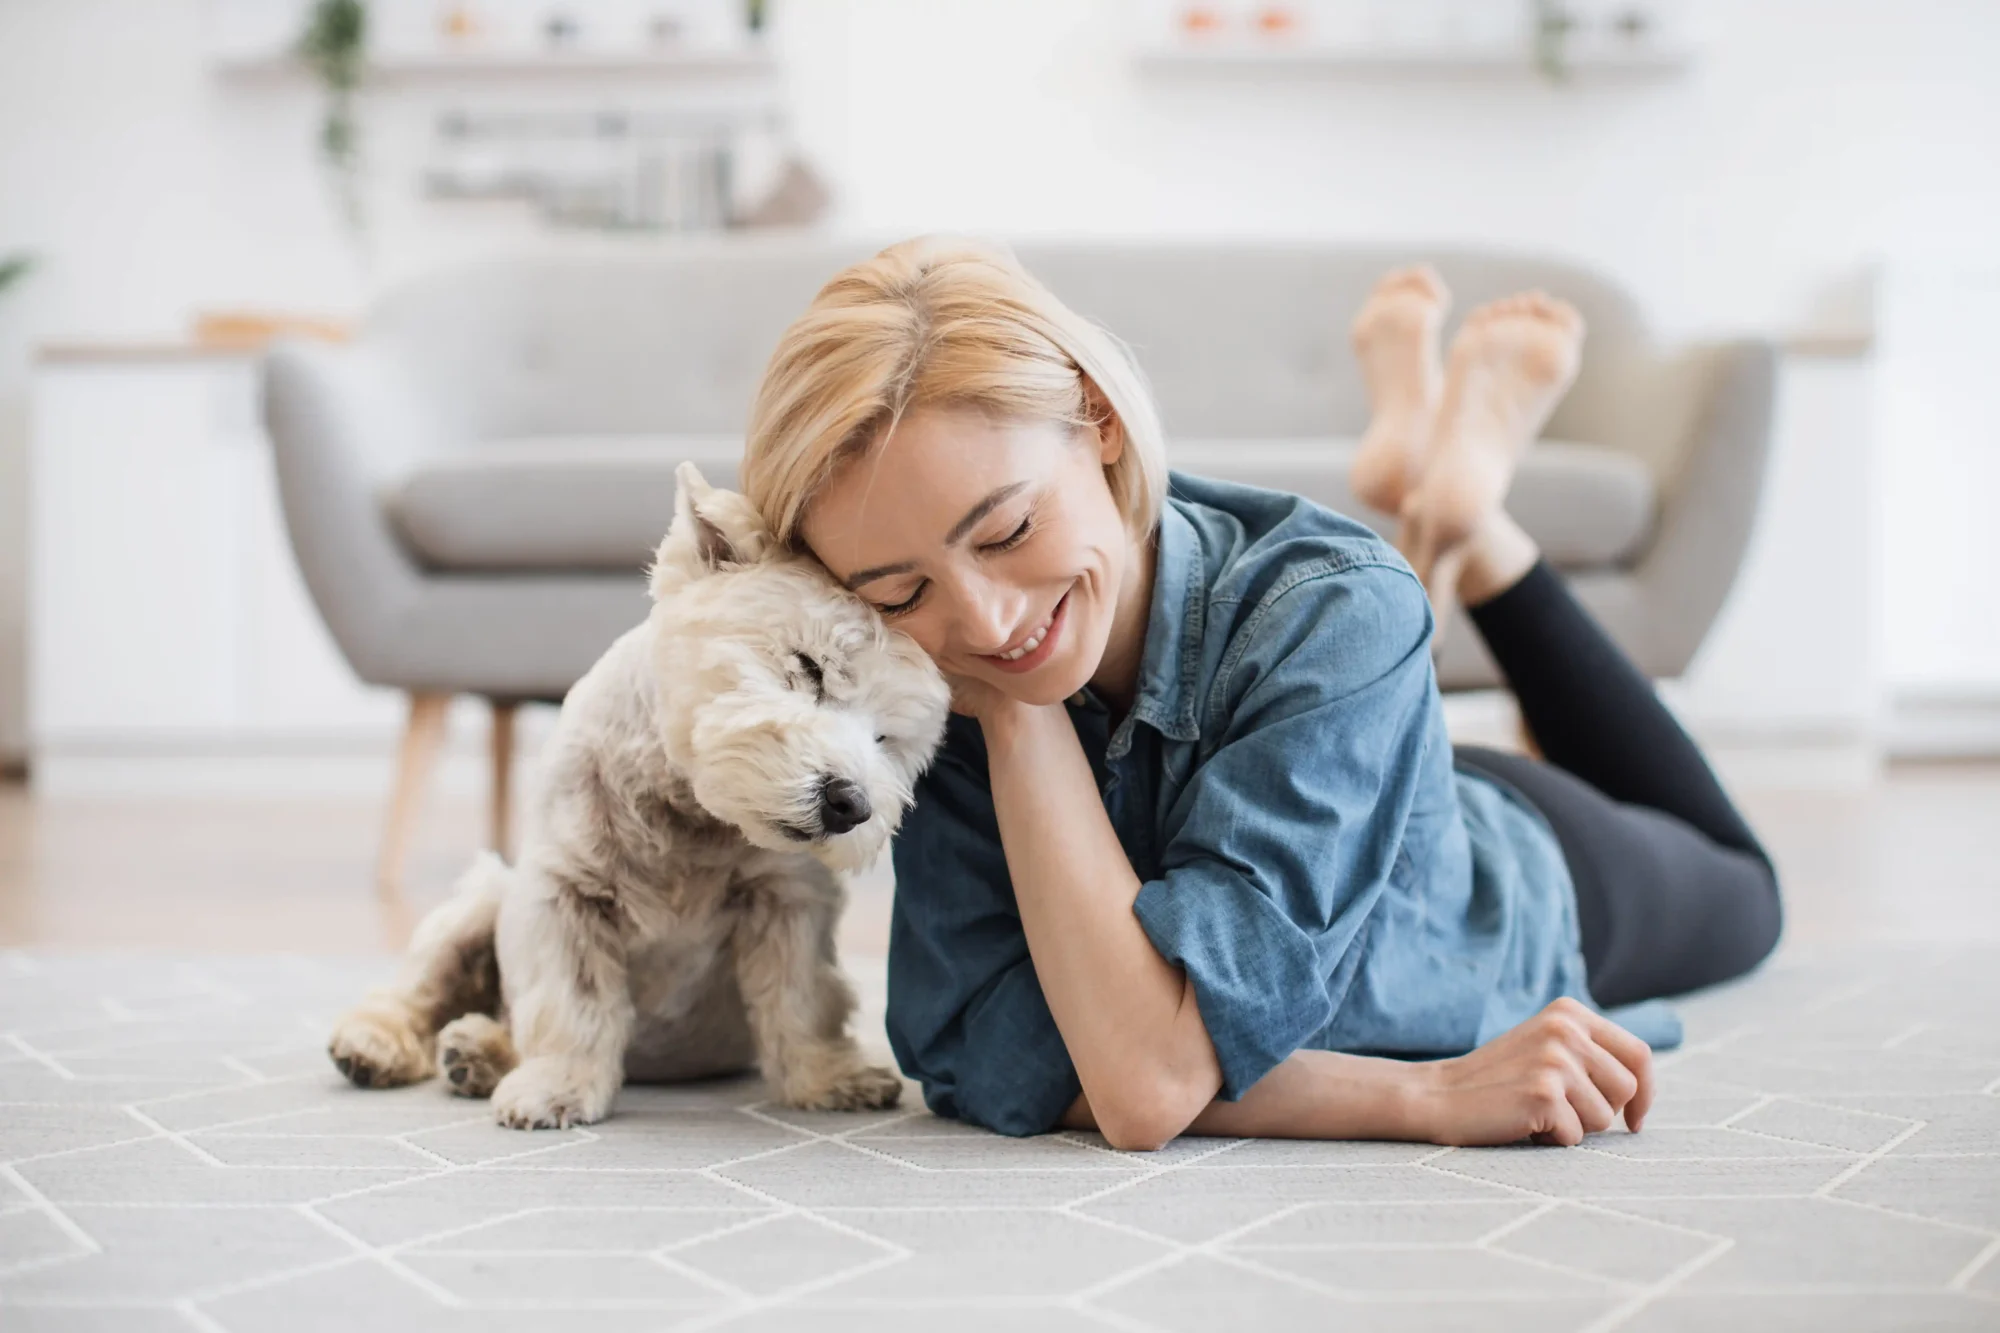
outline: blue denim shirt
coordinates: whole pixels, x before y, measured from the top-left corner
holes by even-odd
[[[1156,948],[1190,977],[1223,1074],[1222,1096],[1234,1100],[1295,1050],[1309,1048],[1421,1058],[1463,1054],[1567,994],[1589,1003],[1572,883],[1553,832],[1512,790],[1454,768],[1430,655],[1432,620],[1423,589],[1399,555],[1361,526],[1299,497],[1174,473],[1158,536],[1156,575],[1135,703],[1117,725],[1087,689],[1067,705],[1123,848],[1143,884],[1133,910]],[[893,1051],[934,1112],[1020,1135],[1052,1129],[1081,1087],[1035,975],[1003,854],[978,723],[956,715],[895,841],[887,1026]],[[1620,1011],[1619,1021],[1656,1046],[1679,1042],[1679,1022],[1657,1002]]]

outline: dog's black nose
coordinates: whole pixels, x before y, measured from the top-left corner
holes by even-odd
[[[819,799],[819,821],[827,835],[842,834],[868,821],[872,814],[872,808],[866,794],[856,783],[842,777],[828,777],[821,783]]]

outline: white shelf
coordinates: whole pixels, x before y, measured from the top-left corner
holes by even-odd
[[[1428,74],[1535,73],[1534,57],[1527,45],[1436,47],[1405,45],[1321,44],[1276,41],[1260,42],[1218,40],[1213,45],[1193,42],[1160,43],[1140,48],[1137,59],[1142,70],[1164,73],[1285,71],[1334,74],[1399,73]],[[1577,43],[1565,54],[1565,67],[1579,76],[1670,74],[1692,65],[1696,52],[1693,45]]]
[[[573,79],[579,77],[680,79],[774,75],[778,66],[767,48],[746,45],[739,48],[629,53],[581,51],[475,51],[385,56],[369,64],[366,79],[375,83],[442,82],[471,79]],[[309,77],[306,68],[291,55],[274,53],[254,56],[225,56],[214,62],[217,73],[232,80],[279,80]]]

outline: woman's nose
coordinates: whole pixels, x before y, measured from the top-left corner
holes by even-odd
[[[1021,597],[1002,589],[984,585],[965,589],[960,606],[961,636],[967,648],[975,654],[988,655],[999,652],[1007,646],[1019,624]]]

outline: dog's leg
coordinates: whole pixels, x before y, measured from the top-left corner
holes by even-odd
[[[512,1128],[561,1128],[598,1121],[606,1115],[623,1080],[623,1059],[635,1018],[626,975],[623,910],[609,886],[564,874],[539,871],[529,889],[510,903],[498,931],[500,965],[507,996],[509,1022],[521,1062],[492,1089],[494,1119]]]
[[[519,1060],[508,1028],[486,1014],[466,1014],[447,1025],[437,1035],[439,1073],[447,1079],[453,1094],[471,1098],[488,1098],[501,1079],[515,1068]]]
[[[832,934],[842,895],[833,884],[774,884],[761,881],[748,894],[749,907],[733,935],[738,984],[745,1001],[764,1077],[784,1104],[807,1109],[850,1110],[893,1106],[900,1098],[902,1083],[893,1070],[867,1065],[847,1029],[856,999],[836,960]]]
[[[435,1035],[441,1027],[464,1012],[497,1008],[499,993],[494,950],[495,920],[510,871],[491,854],[479,857],[461,879],[454,896],[430,912],[418,925],[397,982],[373,992],[336,1024],[327,1051],[343,1074],[360,1087],[392,1087],[427,1079],[434,1071]]]

